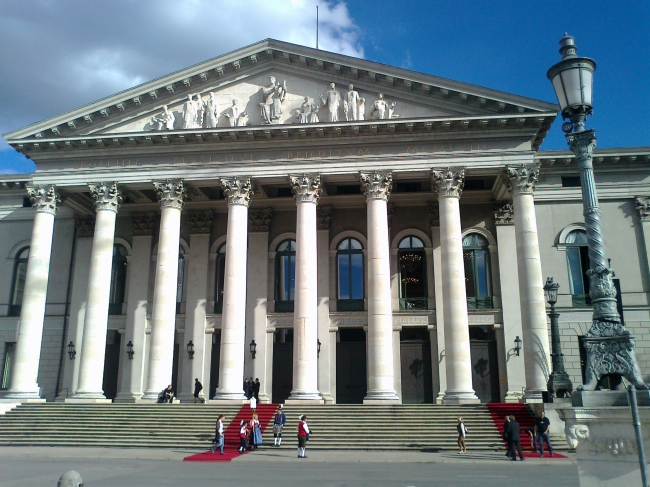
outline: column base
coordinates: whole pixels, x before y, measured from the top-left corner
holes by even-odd
[[[118,393],[118,394],[114,400],[115,403],[135,403],[142,398],[142,394],[140,393]]]
[[[507,403],[521,403],[523,399],[524,394],[520,391],[507,391],[504,401]]]
[[[250,403],[250,401],[246,399],[241,400],[235,399],[218,399],[214,399],[206,400],[206,404],[211,404],[227,406],[240,405],[246,405]]]
[[[363,404],[371,405],[394,404],[401,404],[401,400],[397,394],[393,391],[368,391],[366,395],[363,400]]]
[[[285,400],[285,404],[290,405],[297,405],[320,404],[324,404],[324,401],[322,397],[319,392],[312,392],[292,391],[290,397]]]
[[[333,396],[329,393],[321,393],[321,395],[324,401],[324,404],[335,404],[335,401]]]
[[[64,399],[64,403],[83,404],[112,404],[113,401],[111,399],[103,398],[104,399],[98,398],[92,398],[74,397]]]
[[[235,392],[221,391],[217,390],[214,397],[213,397],[212,401],[243,401],[242,404],[250,401],[244,395],[243,391],[239,392]],[[231,402],[235,404],[239,402]]]
[[[261,404],[272,404],[271,397],[264,393],[259,393],[258,403]]]
[[[184,402],[185,403],[193,403],[194,401],[194,397],[193,393],[180,393],[178,396],[178,400],[180,400]],[[201,398],[201,395],[198,396]]]
[[[473,391],[469,392],[450,392],[446,392],[442,402],[445,405],[463,405],[480,404],[480,401]]]
[[[527,403],[543,403],[543,398],[542,393],[546,391],[535,390],[531,390],[527,389],[524,394],[522,402]]]
[[[445,394],[444,392],[439,392],[435,400],[435,403],[438,405],[442,405],[444,400]]]
[[[7,399],[14,400],[22,402],[44,402],[47,400],[40,398],[40,391],[12,391],[10,390],[2,396],[3,399]]]

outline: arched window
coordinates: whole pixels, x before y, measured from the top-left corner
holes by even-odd
[[[285,240],[278,245],[276,252],[276,285],[275,308],[275,312],[293,312],[294,308],[295,278],[295,258],[296,242],[293,240]]]
[[[214,297],[215,305],[214,307],[215,313],[221,313],[223,308],[223,298],[225,275],[225,266],[226,244],[222,244],[219,248],[217,252],[215,270],[215,293]]]
[[[566,246],[567,262],[569,276],[570,290],[572,297],[573,306],[578,307],[583,307],[591,304],[589,296],[589,281],[586,272],[590,267],[590,263],[588,255],[587,236],[585,230],[572,230],[566,237],[565,242]]]
[[[489,245],[487,239],[478,233],[472,233],[465,236],[462,241],[463,249],[466,290],[468,309],[490,309],[493,307],[490,283],[491,279],[489,255]]]
[[[128,253],[126,248],[120,244],[115,244],[113,250],[113,255],[111,279],[109,305],[109,315],[119,315],[123,314],[123,306],[125,299],[126,280],[127,268],[127,257]]]
[[[419,238],[412,236],[408,236],[401,240],[398,246],[398,254],[400,289],[400,310],[406,310],[427,309],[426,264],[424,246],[423,242]]]
[[[184,250],[182,246],[179,247],[178,270],[177,285],[176,308],[176,312],[177,314],[181,313],[181,304],[184,298],[184,277],[185,265]]]
[[[337,311],[363,311],[364,307],[364,271],[363,252],[361,243],[357,240],[353,238],[345,238],[338,244],[337,251],[338,283],[338,290]]]
[[[9,310],[9,316],[20,316],[21,309],[25,287],[26,274],[29,254],[29,247],[26,247],[17,252],[14,267]]]

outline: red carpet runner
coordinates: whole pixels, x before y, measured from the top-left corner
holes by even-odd
[[[534,419],[526,405],[519,403],[488,403],[487,407],[498,430],[501,437],[503,437],[503,433],[506,415],[513,415],[520,426],[520,439],[525,458],[539,458],[539,453],[533,453],[533,448],[529,439],[526,429],[534,426]],[[561,454],[554,452],[554,458],[568,458]],[[545,458],[551,458],[545,446]]]
[[[224,432],[225,440],[224,455],[220,455],[218,450],[213,454],[211,450],[186,457],[182,460],[187,461],[218,462],[228,462],[242,454],[238,452],[240,443],[239,432],[241,420],[249,421],[252,416],[252,411],[248,405],[244,405],[240,410],[236,416],[230,421]],[[256,411],[258,415],[264,437],[264,441],[267,445],[272,439],[272,427],[271,422],[278,404],[258,404]],[[269,436],[265,435],[268,428]],[[214,419],[216,425],[216,416]]]

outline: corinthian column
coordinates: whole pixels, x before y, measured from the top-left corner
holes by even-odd
[[[443,308],[447,388],[442,402],[448,404],[470,404],[480,402],[473,391],[468,318],[459,205],[459,201],[464,184],[464,168],[448,168],[444,170],[432,170],[432,183],[438,195],[440,226],[441,271],[443,287]]]
[[[40,399],[40,393],[37,381],[41,347],[51,251],[54,221],[57,205],[60,201],[53,185],[28,187],[28,194],[35,212],[21,312],[18,336],[11,380],[11,388],[4,398],[11,399]]]
[[[159,392],[171,383],[175,330],[176,304],[181,212],[185,195],[183,180],[167,180],[163,182],[153,182],[154,186],[160,199],[161,215],[156,269],[151,326],[151,344],[149,358],[147,389],[144,394],[143,399],[148,400],[156,400]]]
[[[400,402],[395,390],[392,310],[391,293],[390,255],[389,248],[387,203],[392,187],[392,172],[382,172],[360,173],[361,184],[367,199],[367,226],[368,248],[367,254],[368,282],[368,330],[367,334],[368,368],[368,390],[363,402],[369,404],[391,402]]]
[[[221,341],[219,372],[219,387],[216,392],[215,399],[224,400],[244,401],[246,398],[243,392],[243,382],[245,347],[247,242],[248,208],[252,195],[250,178],[234,178],[221,178],[221,181],[228,204],[228,214],[222,318]]]
[[[529,402],[542,402],[542,392],[547,391],[547,382],[550,372],[548,363],[549,349],[546,308],[543,283],[533,194],[539,173],[539,165],[521,165],[519,166],[506,166],[505,181],[512,193],[513,199],[517,260],[521,314],[523,347],[526,359],[524,363],[526,381],[525,400]]]
[[[297,209],[294,319],[293,325],[294,333],[293,358],[293,387],[290,397],[287,401],[307,401],[324,402],[318,390],[318,359],[317,355],[318,325],[317,276],[317,219],[316,210],[321,191],[321,182],[320,175],[290,176]]]
[[[106,184],[102,183],[89,185],[91,195],[94,200],[96,212],[95,226],[91,256],[81,352],[78,386],[73,397],[67,400],[89,400],[94,402],[107,401],[103,393],[103,377],[110,293],[112,262],[116,216],[121,200],[120,193],[115,182]]]

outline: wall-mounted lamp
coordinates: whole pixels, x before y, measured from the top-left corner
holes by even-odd
[[[516,356],[520,356],[522,341],[519,336],[516,336],[515,341],[514,339],[515,344],[515,348],[514,348],[516,355]]]
[[[68,353],[70,361],[71,360],[75,359],[76,353],[74,342],[70,341],[67,347],[68,349]]]
[[[252,359],[255,359],[256,353],[256,348],[257,346],[255,340],[252,340],[249,346],[249,349],[252,356]]]
[[[126,349],[129,361],[130,360],[132,360],[134,355],[133,346],[133,345],[131,341],[129,341],[126,346]]]
[[[321,349],[321,342],[318,338],[317,343],[317,357],[319,357]]]
[[[191,339],[187,344],[187,349],[188,355],[190,360],[193,360],[194,356],[194,345]]]

